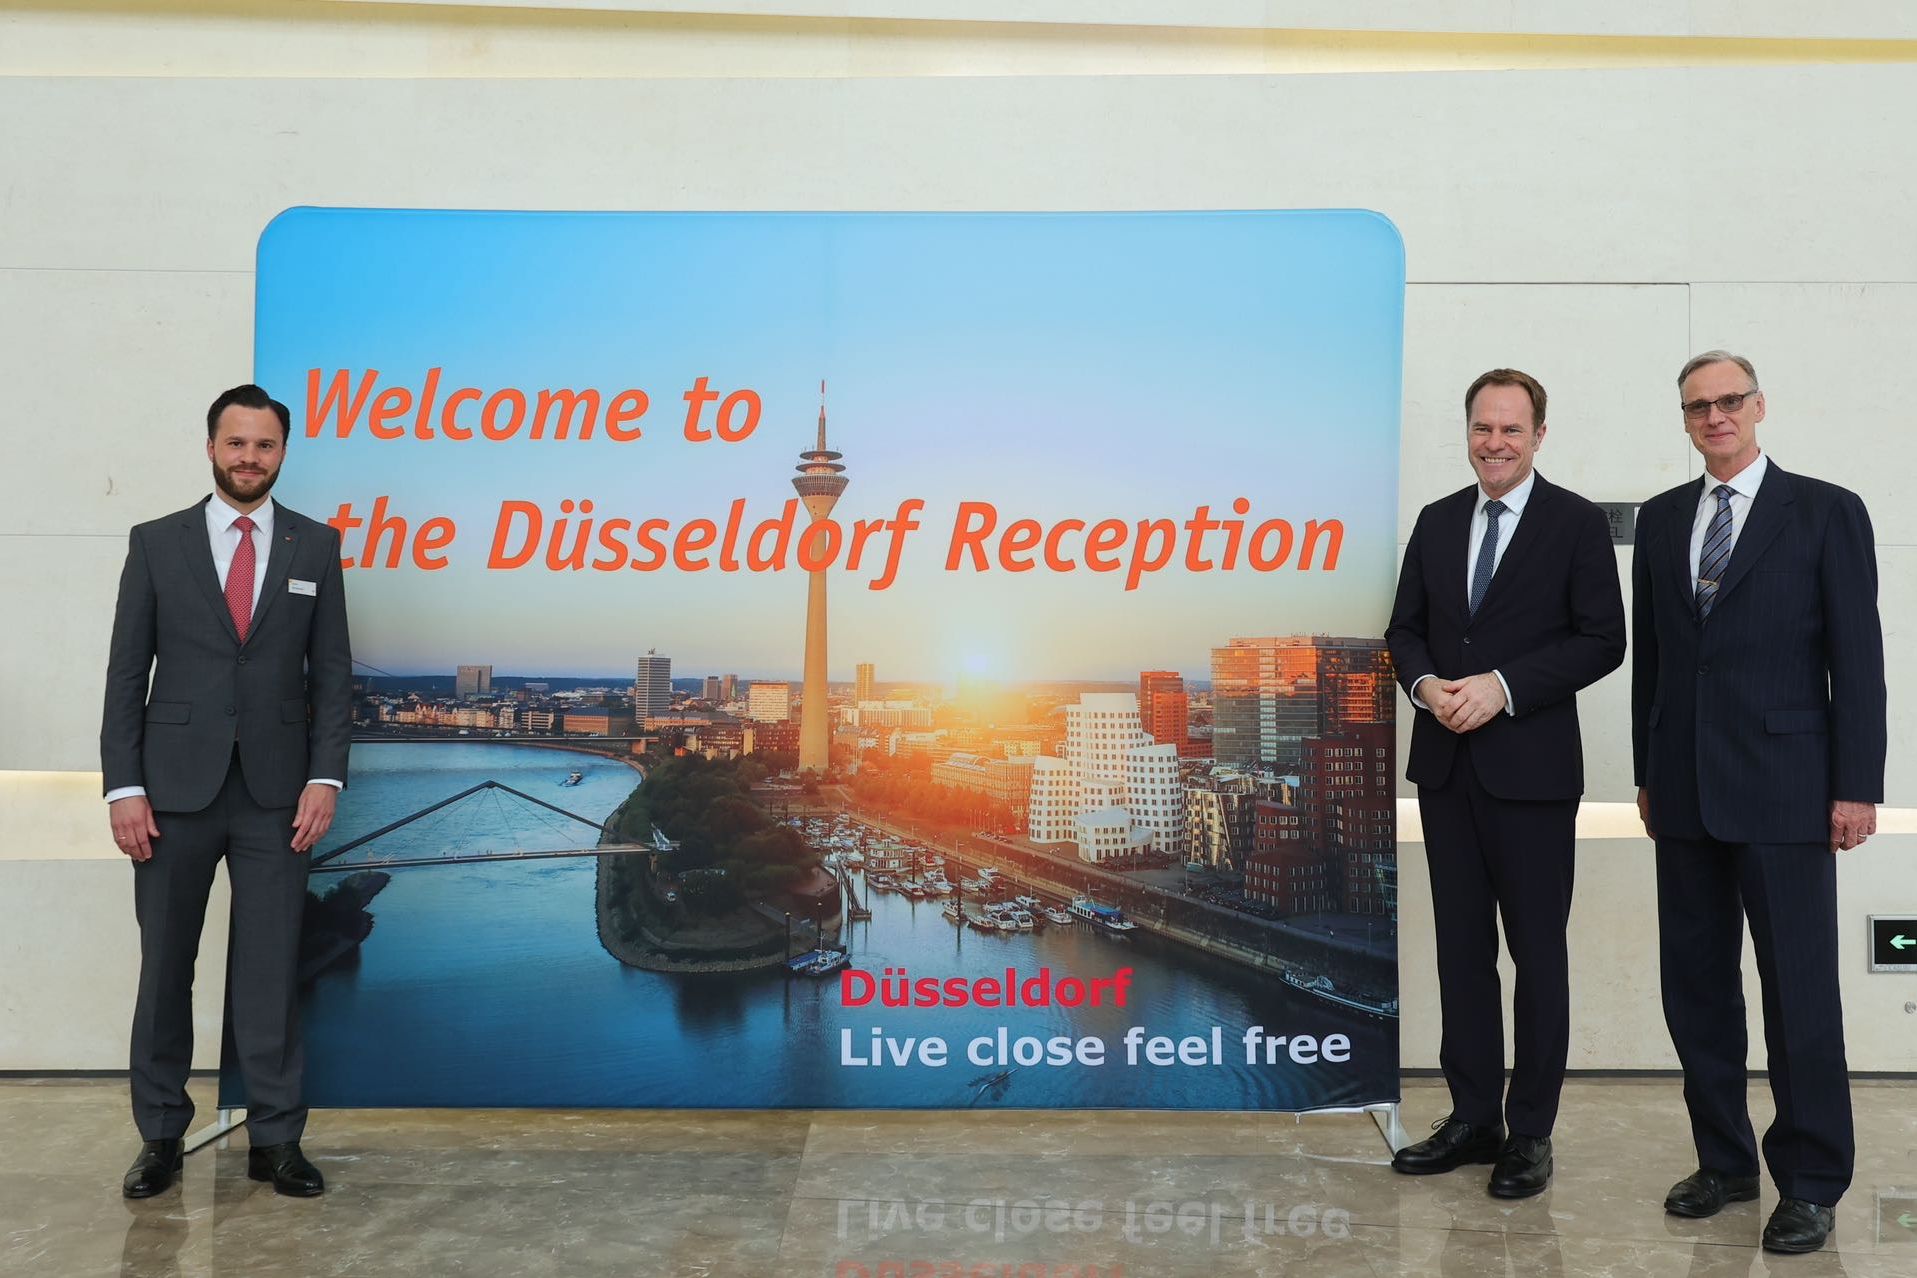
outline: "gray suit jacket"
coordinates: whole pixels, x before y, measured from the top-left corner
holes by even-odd
[[[194,812],[212,803],[224,782],[236,742],[248,790],[263,807],[290,807],[313,776],[346,781],[351,717],[351,658],[337,532],[274,503],[274,538],[248,639],[241,644],[219,583],[207,533],[204,507],[208,498],[178,513],[134,527],[120,584],[110,647],[101,738],[104,790],[143,785],[155,810]],[[313,593],[291,593],[292,581],[313,583]]]

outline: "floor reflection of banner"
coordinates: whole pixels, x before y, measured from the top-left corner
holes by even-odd
[[[282,501],[340,528],[362,687],[350,789],[314,867],[303,953],[308,1098],[319,1105],[1052,1106],[1297,1109],[1395,1099],[1397,1060],[1393,687],[1381,634],[1394,572],[1403,260],[1389,223],[1357,211],[1126,215],[580,215],[293,210],[268,227],[260,247],[256,374],[294,413]]]

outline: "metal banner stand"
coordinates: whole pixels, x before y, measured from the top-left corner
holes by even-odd
[[[183,1144],[183,1154],[191,1154],[208,1145],[217,1141],[220,1149],[229,1148],[228,1138],[231,1132],[243,1124],[245,1120],[244,1111],[236,1108],[220,1108],[215,1124],[188,1135]]]
[[[1394,1154],[1408,1143],[1408,1137],[1401,1121],[1401,1102],[1391,1102],[1366,1107],[1366,1111],[1378,1127],[1390,1150]]]
[[[1390,1152],[1394,1153],[1408,1142],[1407,1134],[1401,1123],[1401,1102],[1395,1101],[1348,1107],[1325,1107],[1293,1112],[1295,1121],[1301,1124],[1306,1116],[1320,1114],[1364,1114],[1371,1118],[1383,1137]]]

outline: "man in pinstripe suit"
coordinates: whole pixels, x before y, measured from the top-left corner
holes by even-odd
[[[1667,1022],[1680,1058],[1700,1168],[1674,1186],[1664,1205],[1675,1216],[1702,1217],[1758,1196],[1758,1149],[1746,1107],[1746,1018],[1740,969],[1744,919],[1749,920],[1762,986],[1768,1064],[1777,1113],[1762,1148],[1781,1198],[1763,1233],[1766,1250],[1801,1253],[1822,1247],[1852,1173],[1854,1146],[1837,968],[1836,853],[1861,845],[1875,831],[1875,806],[1882,798],[1886,742],[1886,700],[1873,533],[1862,500],[1845,489],[1784,470],[1761,453],[1755,433],[1767,407],[1751,362],[1723,350],[1689,360],[1678,378],[1684,424],[1708,474],[1649,500],[1639,513],[1634,560],[1633,746],[1640,815],[1656,844],[1663,998]]]

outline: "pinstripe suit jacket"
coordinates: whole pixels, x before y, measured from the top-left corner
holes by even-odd
[[[1636,784],[1649,790],[1652,827],[1661,835],[1739,843],[1823,843],[1828,838],[1830,801],[1882,802],[1887,735],[1884,666],[1873,533],[1866,509],[1856,493],[1783,470],[1773,459],[1751,506],[1709,619],[1699,620],[1689,558],[1692,529],[1705,480],[1701,477],[1650,499],[1638,514],[1633,569],[1633,743]]]

